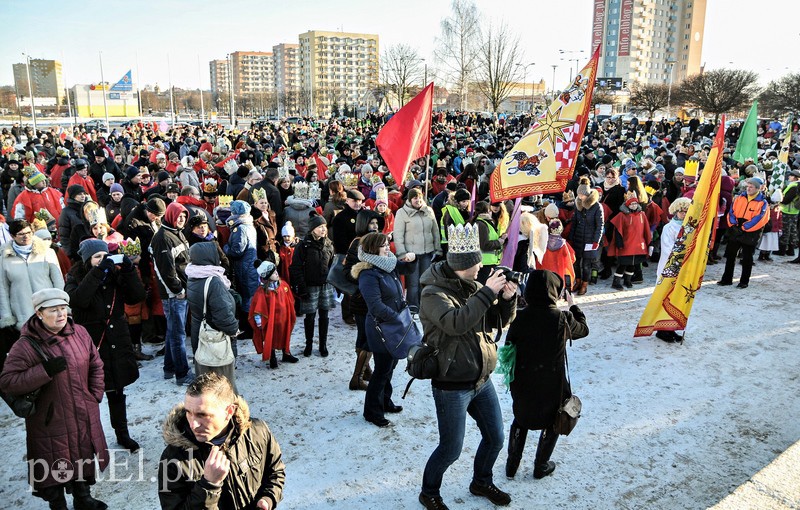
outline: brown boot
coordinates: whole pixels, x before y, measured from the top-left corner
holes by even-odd
[[[134,352],[134,356],[137,361],[149,361],[154,359],[154,356],[147,354],[142,352],[142,347],[141,343],[137,344],[133,344]]]
[[[569,290],[572,292],[578,292],[581,287],[583,283],[583,280],[579,278],[576,278],[575,282],[571,289]]]
[[[577,295],[581,296],[586,294],[588,289],[588,285],[589,283],[585,281],[582,281],[580,287],[576,293]]]
[[[368,385],[363,379],[364,366],[367,362],[371,353],[365,350],[357,349],[357,359],[353,375],[349,384],[349,389],[354,391],[357,390],[366,390]]]

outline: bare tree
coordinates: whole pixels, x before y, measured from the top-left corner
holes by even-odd
[[[381,81],[385,84],[389,91],[397,97],[399,107],[404,106],[410,95],[409,90],[411,86],[419,84],[423,78],[421,59],[415,49],[405,44],[398,44],[387,47],[380,61]]]
[[[647,111],[651,119],[655,113],[655,111],[667,106],[669,98],[669,86],[665,84],[642,84],[634,83],[631,89],[630,106]]]
[[[482,96],[486,98],[492,110],[496,115],[501,104],[512,92],[517,76],[517,68],[514,63],[521,61],[522,53],[518,35],[513,35],[506,23],[501,23],[498,27],[490,24],[482,40],[478,55],[478,64],[476,75],[478,89]]]
[[[479,12],[473,0],[453,0],[451,6],[451,16],[440,21],[441,36],[437,38],[434,53],[436,59],[454,79],[455,91],[460,99],[460,109],[465,111],[468,85],[474,75],[478,62],[478,48],[481,41],[481,29]]]
[[[759,106],[766,112],[776,115],[793,112],[800,112],[800,73],[791,73],[776,81],[770,82],[762,93],[759,98]]]
[[[678,87],[678,98],[680,103],[696,107],[715,115],[714,121],[716,125],[720,114],[744,109],[748,107],[755,97],[759,88],[757,84],[758,74],[752,71],[725,69],[719,69],[702,73],[688,78]]]

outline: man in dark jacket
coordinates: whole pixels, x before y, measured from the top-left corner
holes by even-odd
[[[120,179],[121,177],[119,168],[113,160],[108,159],[106,151],[101,148],[96,148],[94,154],[95,158],[93,163],[89,166],[89,175],[93,181],[96,189],[102,186],[102,176],[106,173],[111,173],[116,179]]]
[[[150,252],[152,256],[160,295],[162,300],[166,322],[166,328],[164,366],[164,379],[176,378],[176,383],[180,385],[191,383],[194,377],[189,368],[185,345],[186,318],[187,312],[186,289],[187,280],[185,269],[189,262],[188,244],[184,236],[183,231],[188,215],[186,208],[178,203],[172,203],[166,208],[161,227],[154,235],[150,245]]]
[[[190,508],[242,508],[264,510],[274,510],[281,500],[285,478],[285,468],[280,447],[265,422],[251,418],[248,405],[242,397],[236,395],[228,379],[214,372],[209,372],[198,377],[187,389],[184,403],[175,407],[168,416],[163,428],[163,435],[167,446],[163,451],[159,465],[159,498],[162,510]],[[198,480],[192,473],[203,473]]]
[[[438,347],[438,376],[432,379],[433,394],[439,421],[439,444],[426,463],[419,500],[428,510],[446,508],[439,493],[444,473],[460,456],[464,438],[467,411],[475,419],[482,434],[482,440],[476,453],[473,477],[469,489],[472,494],[485,497],[497,505],[508,505],[512,498],[493,484],[492,468],[503,445],[503,421],[497,396],[490,376],[497,364],[497,351],[492,335],[492,328],[506,326],[515,316],[517,300],[517,285],[498,271],[489,276],[485,286],[475,281],[482,264],[477,228],[470,225],[449,226],[449,246],[446,261],[435,263],[421,277],[422,291],[420,305],[420,317],[428,344]]]

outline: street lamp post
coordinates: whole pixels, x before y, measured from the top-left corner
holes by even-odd
[[[23,53],[26,58],[26,71],[28,79],[28,85],[29,93],[31,104],[31,113],[32,121],[33,125],[34,135],[35,136],[37,132],[37,122],[36,117],[34,100],[33,93],[32,80],[30,68],[30,55]]]
[[[552,97],[554,100],[555,96],[555,75],[558,65],[554,64],[550,66],[553,68],[553,78],[551,88]]]
[[[673,74],[674,66],[676,62],[675,60],[670,60],[666,62],[670,67],[669,80],[668,88],[667,109],[667,122],[671,117],[671,91],[673,79]]]
[[[527,68],[536,64],[532,62],[527,64],[516,63],[515,65],[524,69],[523,97],[523,99],[526,95],[525,90],[527,79]],[[530,110],[532,115],[533,109],[533,100],[534,90],[532,84],[531,97],[531,101]],[[523,103],[524,105],[524,98]]]

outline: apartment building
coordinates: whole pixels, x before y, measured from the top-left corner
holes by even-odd
[[[65,87],[63,77],[62,65],[60,61],[40,59],[30,59],[30,77],[33,96],[37,99],[36,104],[41,105],[45,99],[50,99],[53,104],[61,104],[65,97]],[[17,63],[12,66],[18,96],[27,98],[30,94],[28,83],[28,66],[24,63]]]
[[[678,83],[690,76],[700,73],[706,8],[706,0],[594,0],[592,36],[592,49],[598,45],[602,46],[597,77],[618,77],[625,81],[652,84]]]
[[[209,63],[210,73],[210,84],[212,93],[215,98],[221,93],[228,93],[229,87],[229,72],[228,61],[225,59],[220,59],[218,60],[213,60]]]
[[[277,95],[278,109],[279,115],[289,115],[299,113],[300,97],[299,99],[300,85],[300,75],[299,44],[282,43],[272,47],[275,73],[275,90]]]
[[[335,106],[342,109],[346,106],[356,106],[369,100],[368,96],[377,84],[379,73],[379,36],[374,34],[339,32],[310,31],[299,35],[299,47],[301,108],[305,111],[325,116],[330,115]]]

